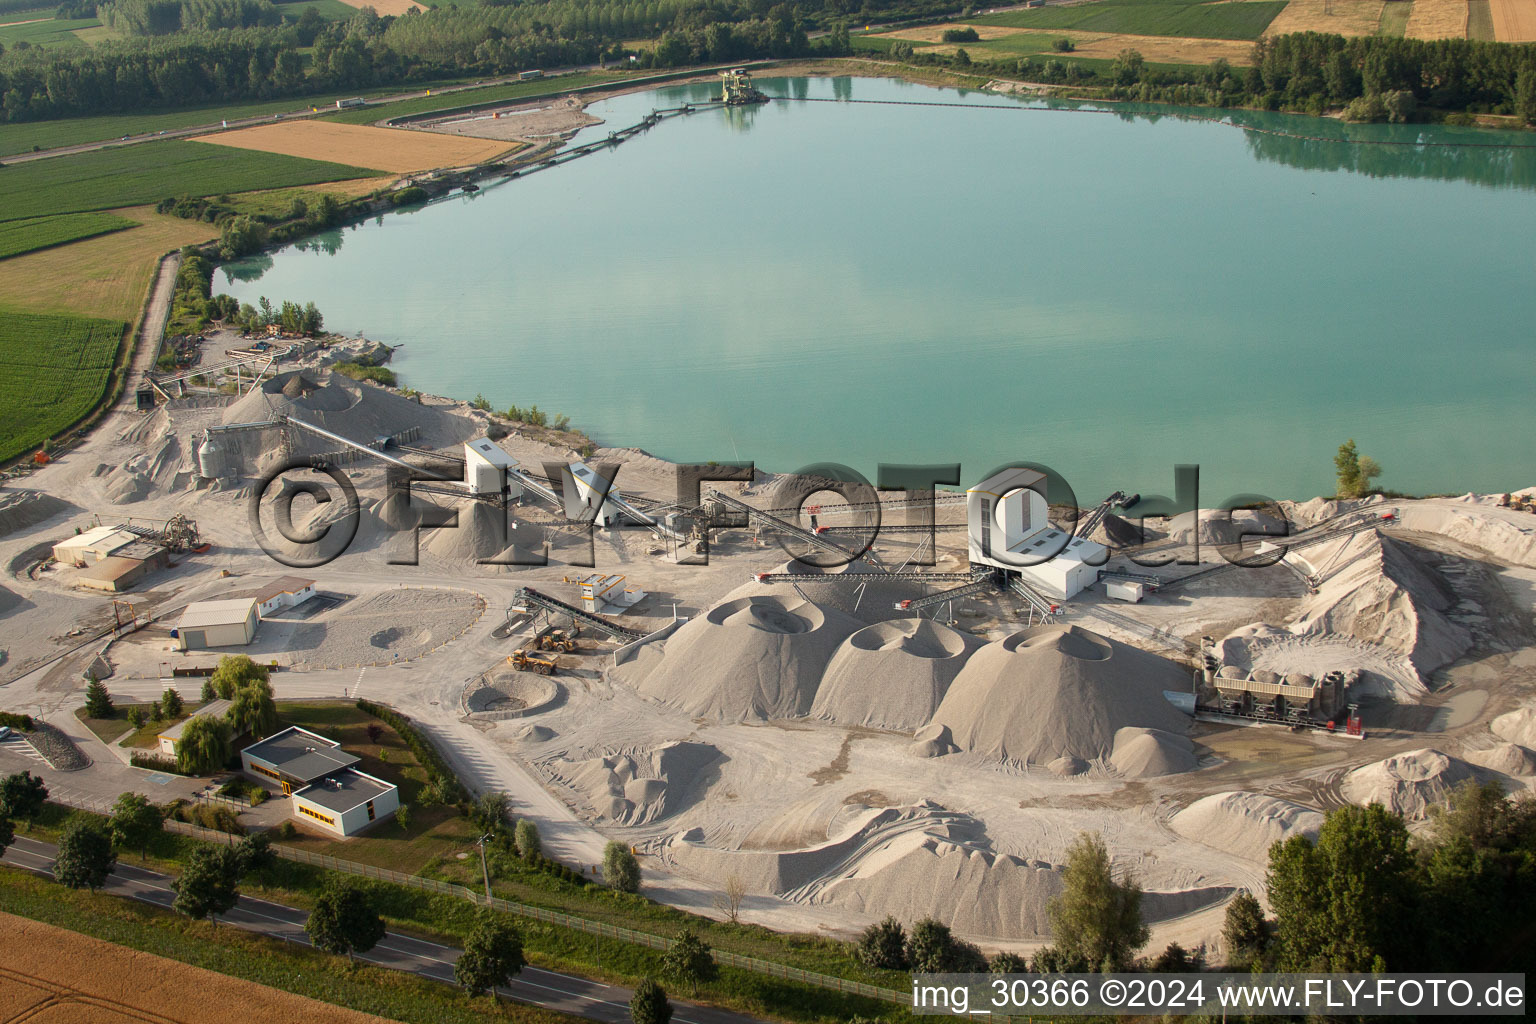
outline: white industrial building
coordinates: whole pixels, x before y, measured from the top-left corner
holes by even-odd
[[[465,486],[471,493],[496,495],[502,494],[509,499],[516,499],[522,495],[521,485],[507,471],[517,469],[518,461],[486,436],[464,443],[466,469]]]
[[[259,615],[263,618],[267,617],[282,609],[293,608],[312,598],[315,593],[315,580],[292,576],[284,576],[276,579],[259,590],[254,594],[254,599],[257,603]]]
[[[620,515],[614,502],[622,497],[618,489],[589,466],[582,463],[575,463],[566,467],[562,490],[566,517],[578,521],[591,521],[604,528],[615,525]]]
[[[1109,560],[1106,547],[1085,537],[1074,537],[1055,527],[1049,520],[1045,476],[1035,470],[1016,468],[1000,471],[967,491],[968,547],[971,564],[999,568],[1016,575],[1051,599],[1066,600],[1097,581],[1098,569]]]
[[[394,785],[357,770],[358,757],[343,750],[338,743],[299,727],[290,727],[241,751],[242,768],[252,779],[278,781],[284,794],[292,796],[294,817],[304,823],[343,836],[353,835],[373,822],[393,814],[399,807],[398,789]]]
[[[127,545],[139,542],[142,538],[119,527],[98,526],[60,542],[53,547],[53,556],[57,562],[68,565],[87,565],[101,561]]]
[[[613,615],[625,613],[646,596],[646,592],[638,587],[626,587],[624,575],[592,574],[574,581],[580,589],[581,608],[588,612]]]
[[[257,602],[251,597],[196,602],[187,606],[178,622],[175,635],[182,651],[199,650],[222,647],[248,645],[254,638],[259,620]]]

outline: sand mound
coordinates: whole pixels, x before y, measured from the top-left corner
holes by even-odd
[[[1527,748],[1536,749],[1536,707],[1523,707],[1516,710],[1496,717],[1490,725],[1491,731],[1500,738]]]
[[[716,748],[707,744],[677,741],[651,749],[623,752],[576,762],[554,760],[549,763],[555,781],[568,785],[582,794],[598,815],[620,825],[639,825],[662,819],[679,810],[701,774],[722,756]]]
[[[112,473],[104,489],[105,496],[111,503],[119,505],[135,503],[143,500],[151,494],[154,488],[153,482],[147,475],[126,469],[122,469]]]
[[[811,716],[847,725],[906,731],[916,730],[931,718],[965,660],[983,642],[927,619],[909,617],[870,625],[849,636],[833,655],[811,708]]]
[[[1344,539],[1304,549],[1306,562],[1315,569],[1329,571],[1328,566],[1346,566],[1321,584],[1317,593],[1304,600],[1290,628],[1299,634],[1340,634],[1380,645],[1405,655],[1421,677],[1459,658],[1471,646],[1471,634],[1444,614],[1455,604],[1455,597],[1443,580],[1423,567],[1401,543],[1373,532],[1361,532]]]
[[[1087,771],[1089,767],[1088,763],[1079,758],[1073,757],[1060,757],[1050,763],[1047,767],[1053,773],[1059,776],[1068,777],[1078,775]]]
[[[1121,775],[1133,778],[1151,778],[1195,770],[1197,762],[1192,743],[1187,737],[1155,729],[1129,728],[1117,730],[1111,757],[1112,764]]]
[[[1431,748],[1423,748],[1387,758],[1352,771],[1344,779],[1341,792],[1345,799],[1360,806],[1377,803],[1412,820],[1426,818],[1430,804],[1442,803],[1457,785],[1477,778],[1474,768],[1464,762]]]
[[[916,731],[913,742],[908,749],[916,756],[928,758],[944,756],[959,751],[954,743],[948,727],[940,725],[928,725]]]
[[[792,901],[834,905],[871,918],[891,915],[908,922],[927,916],[939,917],[963,935],[1036,939],[1049,933],[1048,905],[1062,887],[1056,866],[992,851],[983,825],[974,818],[926,802],[909,807],[872,809],[855,818],[846,834],[820,845],[786,852],[724,850],[703,846],[699,829],[671,838],[656,852],[664,863],[716,881],[736,876],[749,892],[769,892]],[[1174,893],[1148,893],[1143,908],[1149,919],[1162,919],[1219,901],[1231,890],[1213,889]]]
[[[774,594],[729,598],[683,625],[667,641],[660,657],[644,658],[619,671],[626,678],[638,678],[637,689],[644,696],[677,707],[692,716],[732,721],[799,717],[809,713],[821,676],[839,644],[862,625],[847,615],[798,598]]]
[[[1525,776],[1536,775],[1536,754],[1525,747],[1514,743],[1502,743],[1487,749],[1466,753],[1465,759],[1474,764],[1510,776]]]
[[[1172,662],[1076,627],[1055,625],[1029,628],[984,646],[968,659],[935,713],[934,722],[949,726],[959,748],[990,758],[1043,765],[1066,756],[1090,761],[1110,756],[1118,730],[1135,726],[1177,734],[1186,731],[1189,719],[1163,698],[1162,690],[1188,690],[1187,672]]]
[[[0,616],[3,616],[22,604],[23,600],[20,596],[3,586],[0,586]]]
[[[543,725],[529,725],[520,730],[517,734],[519,739],[532,743],[545,742],[555,738],[558,734],[554,729]]]
[[[424,447],[462,442],[476,433],[472,419],[442,408],[419,404],[379,387],[364,384],[327,371],[297,370],[276,375],[223,410],[222,421],[227,424],[261,422],[287,415],[365,444],[418,426],[422,434],[414,444]],[[249,467],[271,452],[260,433],[224,435]],[[304,431],[290,430],[295,455],[319,454],[335,449],[337,444]]]
[[[77,511],[75,506],[54,496],[31,490],[19,490],[0,493],[0,537],[29,528],[62,513]]]
[[[1269,847],[1299,833],[1315,839],[1325,817],[1321,813],[1282,799],[1250,792],[1232,791],[1210,795],[1199,800],[1172,816],[1169,824],[1175,832],[1236,856],[1267,865]]]
[[[542,532],[529,524],[517,522],[500,509],[483,502],[466,502],[457,505],[457,525],[423,530],[421,537],[423,547],[437,557],[467,561],[487,560],[512,564],[533,564],[543,552],[544,538]],[[405,514],[396,508],[388,511],[397,518]]]

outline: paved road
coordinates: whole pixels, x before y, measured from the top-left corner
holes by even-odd
[[[499,993],[518,1001],[610,1024],[628,1024],[631,990],[529,966]],[[460,953],[459,949],[389,931],[383,940],[360,959],[380,966],[454,984],[453,965]],[[303,929],[308,912],[244,895],[235,909],[220,918],[220,923],[304,945],[311,945]],[[168,908],[174,899],[169,876],[119,862],[104,891]],[[57,849],[54,845],[19,836],[0,860],[12,866],[50,875]],[[763,1024],[758,1018],[675,1000],[673,1021],[679,1024]]]

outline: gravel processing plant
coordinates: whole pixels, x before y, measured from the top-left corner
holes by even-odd
[[[1317,830],[1328,808],[1377,801],[1417,822],[1467,778],[1522,791],[1536,781],[1535,521],[1522,496],[1286,503],[1263,514],[1188,513],[1139,528],[1134,495],[1076,511],[1049,506],[1028,474],[936,496],[883,491],[886,524],[932,499],[933,529],[890,529],[863,550],[869,509],[834,491],[766,473],[681,494],[676,467],[634,449],[577,450],[555,431],[514,428],[473,406],[351,380],[328,368],[351,350],[341,342],[245,377],[238,397],[201,386],[137,409],[129,396],[83,444],[0,489],[0,702],[62,729],[90,758],[72,784],[112,790],[125,770],[75,719],[90,665],[120,694],[152,696],[173,680],[190,692],[221,654],[244,653],[275,666],[274,685],[284,697],[362,698],[392,705],[422,724],[472,790],[508,792],[517,815],[537,821],[550,855],[594,865],[611,838],[639,851],[648,895],[710,915],[727,886],[749,894],[742,916],[768,926],[845,935],[880,917],[939,916],[988,950],[1044,943],[1067,849],[1082,831],[1102,832],[1116,866],[1140,878],[1155,943],[1218,944],[1224,905],[1239,889],[1260,892],[1270,843]],[[175,623],[192,602],[265,601],[311,580],[314,597],[262,613],[251,637],[227,647],[185,650]],[[120,594],[81,587],[118,532],[171,553]],[[1285,554],[1252,537],[1230,562],[1241,532],[1275,531],[1281,512],[1291,523]],[[1048,540],[1066,553],[1054,564],[1016,564],[1010,554]],[[175,516],[196,527],[196,544],[174,544]]]

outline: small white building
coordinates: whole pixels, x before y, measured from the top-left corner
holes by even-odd
[[[464,446],[466,467],[465,486],[472,494],[502,494],[509,499],[521,497],[522,487],[507,472],[518,467],[518,461],[486,436],[466,442]]]
[[[967,491],[968,549],[971,564],[992,566],[1020,576],[1046,596],[1063,602],[1097,581],[1097,570],[1109,560],[1106,547],[1083,537],[1074,537],[1055,527],[1049,520],[1045,475],[1027,468],[1010,468],[985,479]]]
[[[354,769],[346,769],[318,780],[313,784],[293,794],[294,815],[304,822],[342,836],[350,836],[395,813],[399,807],[398,787]]]
[[[254,638],[259,620],[257,604],[253,597],[196,602],[187,606],[177,624],[176,635],[181,651],[201,650],[222,647],[248,645]]]
[[[160,755],[175,759],[182,733],[189,722],[197,718],[206,717],[219,718],[225,716],[232,705],[231,700],[215,699],[202,706],[186,719],[168,728],[157,736]]]
[[[83,532],[58,543],[53,548],[53,556],[57,562],[68,565],[87,565],[101,561],[127,545],[139,542],[142,538],[119,527],[99,526]]]
[[[291,576],[283,576],[274,580],[256,592],[254,596],[260,617],[265,618],[280,610],[296,607],[313,597],[315,593],[315,580]]]
[[[646,596],[646,592],[636,587],[626,587],[624,575],[592,574],[575,581],[580,589],[582,609],[597,614],[623,614]]]
[[[574,463],[567,467],[568,477],[563,483],[563,499],[567,518],[581,522],[590,521],[601,527],[610,527],[618,521],[619,514],[613,499],[622,499],[620,491],[590,467],[582,463]]]

